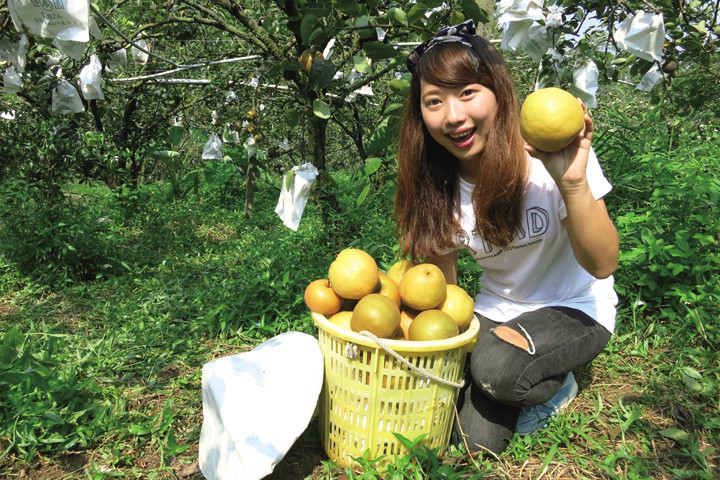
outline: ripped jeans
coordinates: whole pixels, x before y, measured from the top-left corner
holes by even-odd
[[[497,453],[505,449],[513,435],[521,407],[541,404],[551,399],[560,387],[566,373],[591,362],[604,348],[611,336],[610,332],[586,314],[578,310],[564,307],[548,307],[524,314],[512,320],[499,324],[479,315],[480,329],[479,340],[466,365],[466,385],[460,392],[458,400],[458,420],[454,425],[451,440],[453,444],[466,443],[472,452],[478,450],[477,445]],[[521,334],[528,342],[530,348],[524,349],[498,337],[492,330],[500,325],[508,327]]]

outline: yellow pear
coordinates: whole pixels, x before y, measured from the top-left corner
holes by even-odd
[[[354,332],[368,331],[381,338],[393,338],[400,325],[400,311],[396,304],[389,298],[380,294],[373,293],[361,298],[352,313],[350,326]]]
[[[339,311],[328,318],[329,321],[338,326],[346,330],[351,330],[350,324],[352,316],[352,311]]]
[[[453,284],[448,284],[445,298],[438,307],[438,309],[448,314],[454,321],[461,331],[465,329],[470,323],[474,315],[474,301],[470,295],[462,288]]]
[[[401,300],[399,292],[399,287],[385,272],[379,271],[379,281],[374,293],[379,293],[386,296],[395,302],[399,308],[401,305]]]
[[[522,106],[520,123],[522,135],[526,142],[542,152],[555,152],[569,145],[578,135],[584,127],[584,112],[580,102],[570,93],[557,87],[548,87],[536,91],[527,96]]]
[[[409,339],[413,341],[419,341],[438,340],[450,338],[459,334],[459,329],[451,317],[445,313],[435,309],[429,309],[419,313],[412,322],[409,327]]]
[[[414,309],[419,310],[423,310],[432,309],[436,307],[445,299],[447,287],[445,276],[439,267],[433,264],[425,263],[413,267],[406,271],[401,280],[399,286],[401,299],[405,304]]]
[[[395,283],[399,285],[402,277],[406,271],[415,266],[415,263],[408,260],[401,260],[396,262],[388,269],[387,274]]]
[[[331,286],[336,292],[340,296],[346,299],[359,299],[375,290],[379,280],[379,273],[377,265],[374,259],[366,252],[360,249],[352,248],[348,248],[341,251],[330,265],[328,273],[328,277]]]

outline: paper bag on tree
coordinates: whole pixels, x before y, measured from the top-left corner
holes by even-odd
[[[7,5],[14,25],[18,32],[26,32],[46,38],[55,38],[66,41],[89,42],[89,1],[85,0],[8,0]]]
[[[84,106],[77,90],[72,84],[63,78],[61,78],[56,88],[52,92],[52,112],[55,114],[69,114],[83,112],[84,110]]]
[[[286,226],[291,229],[297,231],[305,207],[310,194],[311,188],[319,172],[316,167],[309,163],[305,163],[299,166],[295,166],[285,175],[281,192],[275,211]]]
[[[209,138],[204,146],[201,158],[205,160],[214,160],[212,159],[223,160],[222,147],[222,141],[216,133],[211,133]]]
[[[101,74],[102,66],[96,54],[91,55],[89,64],[82,68],[79,74],[81,91],[83,96],[86,100],[104,100],[104,95],[101,90],[102,78]]]

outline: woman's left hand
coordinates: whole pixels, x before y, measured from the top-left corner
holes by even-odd
[[[551,153],[540,151],[526,143],[525,150],[532,156],[541,160],[549,173],[562,191],[579,187],[585,184],[587,163],[594,129],[594,124],[587,111],[586,105],[578,99],[583,108],[585,125],[583,129],[570,145],[556,152]]]

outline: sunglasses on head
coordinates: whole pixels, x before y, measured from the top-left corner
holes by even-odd
[[[407,58],[407,68],[412,74],[415,67],[422,55],[432,47],[441,43],[460,43],[473,49],[472,43],[468,39],[476,34],[475,24],[473,20],[468,20],[457,25],[442,29],[432,38],[424,42],[413,50]]]

